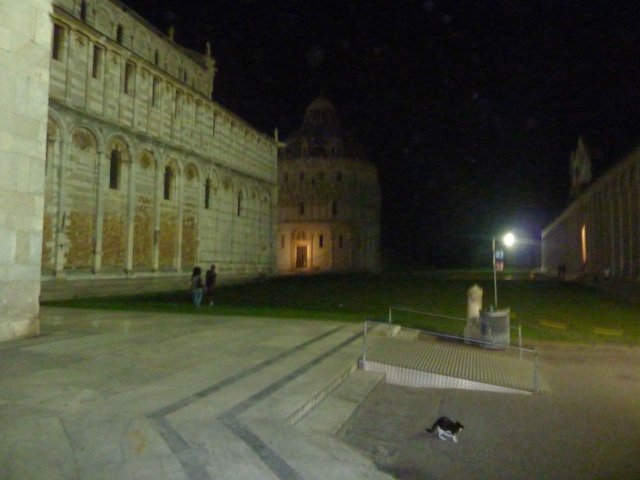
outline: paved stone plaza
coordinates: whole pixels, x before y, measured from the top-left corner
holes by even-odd
[[[249,318],[71,310],[44,308],[41,313],[43,336],[0,344],[0,470],[3,480],[58,479],[172,479],[377,479],[390,478],[376,470],[372,462],[331,436],[293,424],[341,378],[351,375],[361,349],[361,326],[327,322],[276,320]]]
[[[419,389],[383,384],[381,374],[353,370],[362,349],[361,325],[329,322],[213,316],[204,309],[202,315],[115,312],[44,308],[41,313],[42,336],[0,343],[0,469],[2,480],[198,479],[379,479],[395,477],[401,479],[599,479],[640,478],[640,410],[638,399],[640,380],[640,349],[631,347],[539,345],[541,373],[551,386],[547,393],[531,395],[440,389]],[[443,442],[423,430],[441,415],[453,416],[465,425],[458,444]],[[333,436],[347,429],[344,438]]]

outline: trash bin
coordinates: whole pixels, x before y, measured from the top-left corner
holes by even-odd
[[[490,310],[484,310],[480,312],[480,340],[498,346],[510,346],[510,309],[506,309]],[[486,346],[491,347],[491,345]]]

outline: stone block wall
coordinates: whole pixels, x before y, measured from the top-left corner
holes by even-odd
[[[0,91],[3,100],[0,106],[0,341],[38,333],[38,298],[40,290],[40,268],[43,232],[43,208],[47,121],[51,27],[51,0],[25,0],[18,2],[0,1]]]

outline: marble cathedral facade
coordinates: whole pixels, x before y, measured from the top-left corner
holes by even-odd
[[[204,55],[176,45],[172,33],[164,35],[116,0],[54,0],[45,178],[42,256],[43,293],[55,292],[55,282],[93,279],[149,278],[148,284],[163,278],[182,286],[193,265],[217,264],[221,280],[244,280],[273,273],[276,261],[274,244],[277,201],[277,147],[275,139],[259,132],[212,99],[215,65],[208,45]]]
[[[361,146],[343,135],[334,106],[328,99],[321,97],[312,102],[306,110],[301,128],[289,136],[279,153],[278,166],[279,197],[278,202],[278,271],[284,273],[332,272],[349,271],[374,271],[380,269],[380,190],[376,167],[368,161]]]

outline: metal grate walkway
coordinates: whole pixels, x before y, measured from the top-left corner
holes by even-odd
[[[492,390],[492,388],[475,388],[481,385],[503,387],[494,390],[511,390],[528,392],[548,390],[547,386],[542,383],[536,368],[534,356],[531,352],[525,352],[520,359],[517,349],[501,350],[492,350],[458,342],[423,336],[413,340],[401,338],[380,336],[372,338],[366,354],[366,361],[371,370],[382,370],[381,366],[388,366],[403,369],[403,377],[411,376],[408,371],[419,373],[426,372],[438,379],[438,386],[445,388],[467,388]],[[462,384],[452,379],[463,380]],[[446,377],[453,380],[449,382],[445,381]]]

